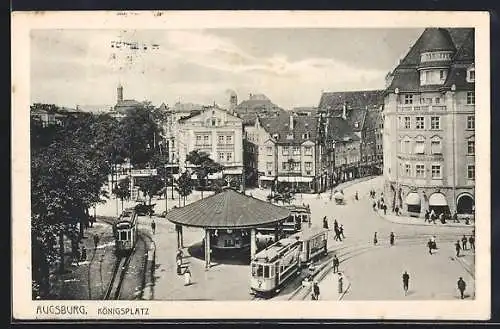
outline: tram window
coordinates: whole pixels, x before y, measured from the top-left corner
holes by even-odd
[[[120,231],[119,240],[127,240],[127,231]]]
[[[258,265],[257,270],[257,276],[262,277],[263,275],[263,267],[262,265]]]
[[[264,278],[269,278],[270,276],[269,266],[264,266]]]
[[[271,266],[270,271],[270,277],[274,277],[274,274],[275,270],[274,266]]]
[[[252,276],[256,276],[256,271],[257,273],[256,268],[257,267],[256,264],[252,264]]]

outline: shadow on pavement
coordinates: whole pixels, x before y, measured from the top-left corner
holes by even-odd
[[[211,265],[211,267],[215,267],[221,265],[250,265],[250,252],[248,248],[238,250],[224,251],[212,250],[212,255],[211,260],[214,264]],[[205,260],[204,249],[204,243],[200,241],[188,247],[188,252],[190,256],[200,260]]]

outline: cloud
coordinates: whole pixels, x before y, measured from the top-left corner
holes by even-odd
[[[114,103],[117,81],[123,82],[125,98],[148,99],[158,104],[162,102],[173,103],[180,97],[187,102],[210,103],[214,100],[221,102],[228,98],[227,89],[235,90],[240,101],[249,93],[264,93],[277,104],[287,108],[299,105],[314,105],[318,103],[322,90],[370,89],[382,87],[386,71],[358,68],[335,58],[334,54],[317,52],[305,59],[291,59],[293,54],[288,54],[281,49],[277,40],[271,56],[261,57],[250,54],[237,46],[235,39],[214,35],[208,30],[130,31],[101,31],[76,30],[72,31],[38,31],[32,35],[32,99],[37,101],[53,99],[52,103],[60,103],[64,105]],[[158,51],[131,51],[112,49],[110,43],[118,38],[161,44]]]

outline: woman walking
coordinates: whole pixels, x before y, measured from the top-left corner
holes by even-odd
[[[191,273],[189,269],[189,266],[184,272],[184,286],[188,286],[191,285]]]

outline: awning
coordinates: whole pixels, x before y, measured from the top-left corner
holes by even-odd
[[[259,180],[264,181],[272,181],[276,178],[274,177],[265,176],[261,176],[260,175]]]
[[[406,200],[405,200],[407,205],[419,205],[421,204],[421,200],[419,195],[417,194],[419,193],[412,192],[407,195]]]
[[[224,169],[223,174],[232,175],[241,175],[242,173],[242,169]]]
[[[278,177],[278,181],[281,182],[288,182],[293,183],[308,182],[306,183],[312,182],[313,178],[314,177],[306,177],[298,176],[294,177],[280,176],[282,177]]]
[[[429,206],[447,206],[447,202],[445,196],[441,193],[433,193],[429,198]]]

